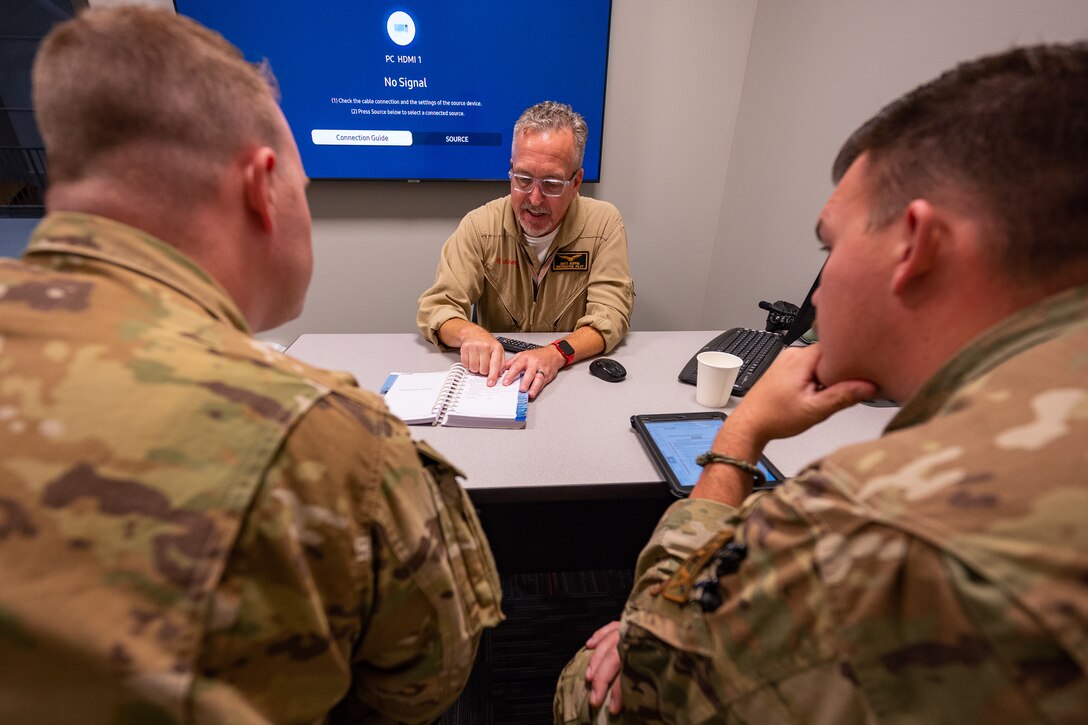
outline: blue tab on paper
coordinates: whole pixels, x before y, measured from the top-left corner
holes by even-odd
[[[527,392],[519,392],[518,397],[518,402],[516,410],[515,420],[522,423],[526,422],[529,398]]]
[[[386,379],[383,383],[378,392],[382,395],[386,394],[392,386],[398,377],[399,373],[391,373]]]

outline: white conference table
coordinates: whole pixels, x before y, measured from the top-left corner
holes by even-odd
[[[720,331],[634,331],[608,356],[622,363],[628,372],[625,381],[610,384],[589,374],[589,359],[565,369],[529,406],[526,429],[514,430],[410,426],[411,434],[438,449],[465,473],[464,486],[477,502],[592,499],[662,495],[668,490],[630,425],[631,415],[708,410],[695,402],[695,387],[678,382],[677,375],[692,354]],[[431,372],[444,370],[460,360],[457,352],[441,353],[415,333],[387,334],[302,334],[291,344],[286,353],[315,366],[352,373],[362,388],[377,391],[390,372]],[[805,464],[846,444],[877,438],[897,409],[860,405],[841,412],[797,437],[771,442],[765,453],[786,476],[796,474]],[[544,344],[556,338],[556,333],[511,334],[518,339]],[[733,397],[724,411],[728,412],[739,400]]]

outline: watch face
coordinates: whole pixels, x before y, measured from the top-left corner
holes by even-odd
[[[557,341],[557,345],[562,353],[568,357],[574,354],[574,350],[572,346],[565,340]]]

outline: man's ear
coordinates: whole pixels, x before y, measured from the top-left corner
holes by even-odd
[[[271,177],[277,162],[276,153],[271,147],[261,146],[250,151],[244,161],[244,173],[245,197],[247,206],[257,219],[265,232],[271,232],[273,227],[273,216],[274,200]]]
[[[924,199],[915,199],[908,204],[899,222],[902,226],[901,251],[892,276],[892,290],[898,295],[902,295],[910,285],[927,275],[938,263],[942,244],[947,243],[949,228],[939,209]]]

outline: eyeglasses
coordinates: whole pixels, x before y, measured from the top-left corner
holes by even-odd
[[[561,196],[577,174],[577,170],[569,179],[544,178],[540,179],[527,175],[519,174],[509,171],[508,175],[512,182],[512,188],[517,191],[528,194],[532,192],[534,186],[539,185],[542,194],[551,197]]]

